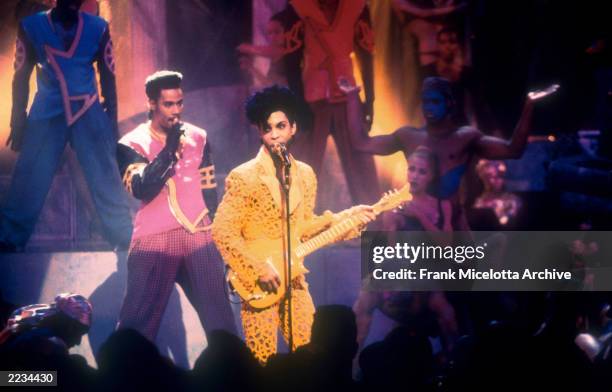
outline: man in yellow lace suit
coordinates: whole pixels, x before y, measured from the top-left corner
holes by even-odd
[[[248,245],[254,241],[265,239],[277,242],[285,236],[284,197],[280,182],[281,160],[273,151],[273,147],[278,144],[288,145],[297,130],[296,120],[297,105],[295,96],[286,88],[274,86],[254,94],[247,103],[246,110],[249,121],[257,127],[263,145],[256,157],[232,170],[226,178],[225,193],[213,224],[213,237],[226,263],[244,279],[258,285],[265,291],[275,292],[281,283],[278,273],[269,263],[247,252]],[[293,228],[300,227],[300,240],[305,240],[324,230],[334,223],[354,214],[359,214],[363,226],[376,217],[370,206],[357,206],[337,214],[327,211],[319,217],[314,214],[317,180],[311,166],[291,158],[291,184],[289,192],[290,223]],[[264,362],[277,350],[277,329],[281,328],[284,338],[288,342],[289,324],[287,316],[288,304],[287,296],[283,296],[278,303],[263,309],[257,309],[243,301],[241,312],[243,327],[247,344],[259,361]],[[300,275],[292,280],[292,332],[294,349],[309,342],[314,311],[314,307],[304,275]],[[357,236],[361,230],[353,230],[342,239]]]

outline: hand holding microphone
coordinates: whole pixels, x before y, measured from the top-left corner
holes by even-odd
[[[170,130],[166,136],[166,144],[165,148],[173,155],[177,152],[180,146],[180,140],[184,133],[183,124],[177,119],[175,120]]]

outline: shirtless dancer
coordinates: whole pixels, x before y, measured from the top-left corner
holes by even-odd
[[[554,84],[544,90],[533,91],[528,93],[521,115],[511,139],[507,140],[483,134],[480,130],[470,126],[457,127],[452,120],[454,102],[450,82],[443,78],[432,77],[424,79],[421,96],[423,113],[426,123],[423,128],[404,126],[390,134],[371,137],[366,134],[357,122],[362,120],[357,116],[351,119],[353,123],[349,127],[353,132],[355,149],[378,155],[389,155],[401,150],[407,156],[419,146],[425,146],[434,152],[438,158],[441,175],[434,187],[434,196],[443,199],[449,199],[453,207],[453,227],[457,230],[469,230],[464,210],[460,206],[458,189],[469,162],[475,155],[487,159],[516,159],[522,155],[526,147],[535,102],[555,92],[560,87]],[[356,109],[360,106],[357,95],[358,88],[343,85],[342,89],[349,95],[348,103]],[[341,80],[339,84],[345,84]]]

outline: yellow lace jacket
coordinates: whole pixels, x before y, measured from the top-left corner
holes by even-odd
[[[226,178],[225,193],[217,211],[212,228],[212,234],[217,247],[226,263],[244,279],[255,282],[262,272],[265,261],[255,259],[244,250],[249,241],[264,239],[278,239],[283,237],[285,228],[282,205],[283,197],[279,182],[276,177],[274,164],[267,150],[262,147],[255,158],[233,169]],[[318,216],[314,214],[317,186],[316,176],[310,166],[292,158],[291,176],[292,180],[289,196],[292,227],[297,229],[301,241],[305,241],[337,222],[347,217],[352,213],[352,209],[347,209],[337,215],[325,210],[323,215]],[[342,240],[359,236],[360,230],[352,230]]]

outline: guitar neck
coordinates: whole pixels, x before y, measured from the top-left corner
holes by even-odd
[[[352,216],[344,219],[339,223],[326,230],[307,241],[297,246],[295,253],[298,257],[302,258],[331,243],[359,226],[361,220],[356,216]]]
[[[307,241],[298,245],[295,249],[295,255],[302,258],[327,245],[337,240],[359,226],[362,220],[363,214],[358,214],[345,218],[339,223],[326,230]],[[409,186],[405,185],[401,190],[397,191],[389,192],[380,200],[376,204],[372,205],[372,212],[376,215],[396,207],[404,201],[410,200],[412,198],[409,192]]]

